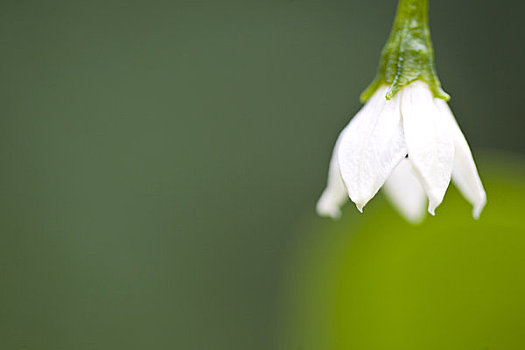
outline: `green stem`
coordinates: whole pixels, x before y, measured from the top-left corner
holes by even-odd
[[[447,100],[451,98],[442,89],[435,70],[433,49],[428,22],[428,0],[399,0],[395,18],[389,38],[383,49],[377,75],[371,85],[360,95],[363,102],[370,98],[381,85],[388,85],[389,89],[386,96],[387,100],[393,98],[401,88],[416,80],[425,81],[430,87],[435,97]]]

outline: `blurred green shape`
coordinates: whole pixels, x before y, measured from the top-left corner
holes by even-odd
[[[472,219],[469,205],[452,186],[448,192],[435,217],[428,216],[421,225],[414,226],[407,223],[381,198],[374,200],[361,217],[349,204],[340,222],[317,219],[299,243],[288,276],[288,312],[285,345],[292,349],[375,349],[431,350],[436,349],[525,349],[525,222],[523,213],[525,192],[525,170],[523,160],[499,155],[480,159],[480,171],[488,194],[488,203],[478,222]]]

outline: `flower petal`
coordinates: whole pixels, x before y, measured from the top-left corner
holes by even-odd
[[[383,187],[386,196],[395,208],[411,223],[417,223],[421,222],[425,215],[425,210],[427,202],[424,190],[415,174],[413,169],[408,159],[404,159],[399,164],[385,183]]]
[[[454,166],[452,174],[452,178],[454,183],[463,195],[473,206],[473,215],[477,220],[486,202],[486,194],[482,184],[468,144],[464,136],[447,103],[442,100],[437,100],[436,104],[440,110],[442,115],[446,116],[450,124],[449,128],[451,130],[455,148],[455,155]]]
[[[342,177],[347,189],[350,198],[361,212],[364,206],[377,192],[384,183],[398,163],[405,157],[407,150],[404,140],[399,108],[399,98],[396,97],[388,102],[385,97],[387,88],[382,86],[377,91],[343,131],[341,137],[341,141],[338,152],[338,159]]]
[[[409,159],[429,199],[428,212],[435,215],[435,209],[442,201],[450,181],[454,158],[454,148],[452,138],[449,132],[446,117],[442,116],[434,102],[431,90],[425,82],[416,81],[404,88],[402,92],[401,112],[402,116],[405,138],[408,149]]]
[[[341,213],[340,207],[345,203],[348,197],[347,195],[346,188],[341,177],[340,172],[337,154],[341,138],[342,132],[338,138],[335,145],[330,163],[329,169],[327,186],[317,203],[316,208],[317,213],[322,216],[328,216],[337,219],[340,217]]]

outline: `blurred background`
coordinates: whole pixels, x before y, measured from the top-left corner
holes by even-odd
[[[0,167],[0,349],[386,349],[518,349],[525,346],[523,258],[525,228],[522,223],[525,138],[523,113],[524,39],[521,20],[525,4],[511,0],[489,1],[446,0],[430,1],[430,18],[438,72],[445,90],[452,95],[451,106],[471,145],[488,191],[489,203],[479,223],[472,221],[468,204],[451,189],[437,215],[416,228],[404,223],[379,195],[362,216],[349,204],[340,223],[315,217],[314,205],[325,185],[328,162],[336,136],[360,106],[358,96],[374,77],[381,49],[389,33],[396,6],[396,0],[296,0],[46,1],[3,0],[0,4]]]

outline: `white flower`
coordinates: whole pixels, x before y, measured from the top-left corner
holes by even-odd
[[[386,100],[387,86],[380,87],[340,134],[336,143],[331,160],[327,186],[317,204],[317,212],[321,215],[336,218],[340,217],[340,208],[346,200],[347,194],[360,211],[384,184],[385,193],[397,208],[409,221],[418,222],[423,218],[425,205],[428,197],[428,212],[434,215],[436,207],[442,202],[451,178],[462,194],[473,206],[473,216],[477,219],[486,201],[486,196],[469,147],[447,103],[442,99],[434,98],[429,86],[421,81],[415,81],[401,89],[391,100]]]

